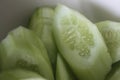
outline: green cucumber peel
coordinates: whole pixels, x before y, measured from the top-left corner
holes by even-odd
[[[106,79],[104,80],[119,80],[120,78],[120,61],[117,62],[112,65],[112,68],[106,77]]]

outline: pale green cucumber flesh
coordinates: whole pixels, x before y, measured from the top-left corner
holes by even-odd
[[[18,28],[10,32],[6,38],[1,42],[1,47],[0,45],[1,51],[1,56],[2,60],[1,65],[2,71],[16,68],[21,68],[29,70],[36,72],[40,74],[46,78],[50,80],[54,80],[53,74],[50,61],[49,60],[47,52],[39,37],[37,36],[31,31],[27,29],[22,27],[18,27]]]
[[[57,50],[53,36],[53,30],[52,32],[53,28],[53,24],[54,10],[52,8],[44,7],[42,8],[38,8],[35,12],[32,17],[29,25],[30,29],[37,33],[38,36],[39,34],[39,36],[45,45],[46,49],[47,49],[50,60],[53,66],[53,70],[55,68],[56,62]]]
[[[75,76],[74,75],[71,71],[68,65],[65,60],[64,60],[60,54],[58,54],[57,57],[57,63],[56,67],[57,65],[56,70],[56,80],[76,80]]]
[[[17,70],[2,71],[4,72],[0,73],[0,80],[47,80],[36,73],[29,71],[20,69],[16,69]]]
[[[108,49],[112,58],[113,62],[114,63],[120,60],[120,23],[111,21],[101,21],[103,22],[99,22],[95,24],[97,25],[99,30],[101,33],[103,37],[105,42],[106,42]]]
[[[112,63],[111,58],[107,50],[107,48],[100,33],[95,25],[93,24],[87,19],[83,16],[77,12],[66,7],[62,5],[59,5],[55,10],[54,27],[54,35],[56,40],[57,46],[61,54],[70,66],[73,71],[78,78],[78,79],[83,80],[103,80],[110,69]]]

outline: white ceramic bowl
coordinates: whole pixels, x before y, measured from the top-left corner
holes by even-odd
[[[58,4],[63,4],[67,6],[77,10],[84,14],[87,17],[92,21],[94,22],[108,19],[111,20],[120,21],[120,19],[117,15],[117,17],[112,14],[107,10],[105,8],[101,8],[101,5],[98,5],[96,1],[96,4],[94,0],[0,0],[0,40],[1,40],[6,36],[8,32],[14,28],[19,26],[20,25],[26,26],[29,19],[35,9],[36,8],[42,6],[52,6],[52,7],[57,5]],[[110,1],[110,0],[109,1],[107,0],[109,5]],[[98,1],[99,1],[99,0],[95,0]],[[114,11],[114,6],[113,9]],[[102,1],[104,0],[101,0]]]

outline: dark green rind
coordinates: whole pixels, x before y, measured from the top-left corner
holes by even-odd
[[[120,61],[118,61],[118,62],[113,64],[112,67],[112,68],[108,75],[107,75],[105,80],[120,80]]]

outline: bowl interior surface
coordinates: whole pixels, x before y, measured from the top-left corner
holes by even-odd
[[[27,26],[27,24],[31,15],[33,14],[34,10],[38,7],[44,6],[53,7],[57,5],[58,4],[63,4],[69,7],[81,12],[83,14],[89,19],[94,22],[107,19],[111,19],[115,20],[118,18],[113,18],[115,17],[111,15],[106,12],[102,9],[98,7],[98,6],[91,3],[93,1],[89,0],[90,1],[86,0],[0,0],[0,40],[2,40],[8,33],[8,32],[17,27],[21,25],[26,26]]]
[[[37,7],[45,6],[52,7],[56,6],[58,4],[63,4],[68,6],[74,9],[79,10],[80,8],[80,0],[70,0],[72,1],[66,0],[1,0],[0,3],[0,40],[2,40],[8,33],[8,32],[16,27],[21,26],[19,25],[27,26],[27,24],[29,20],[30,17],[34,11]]]

